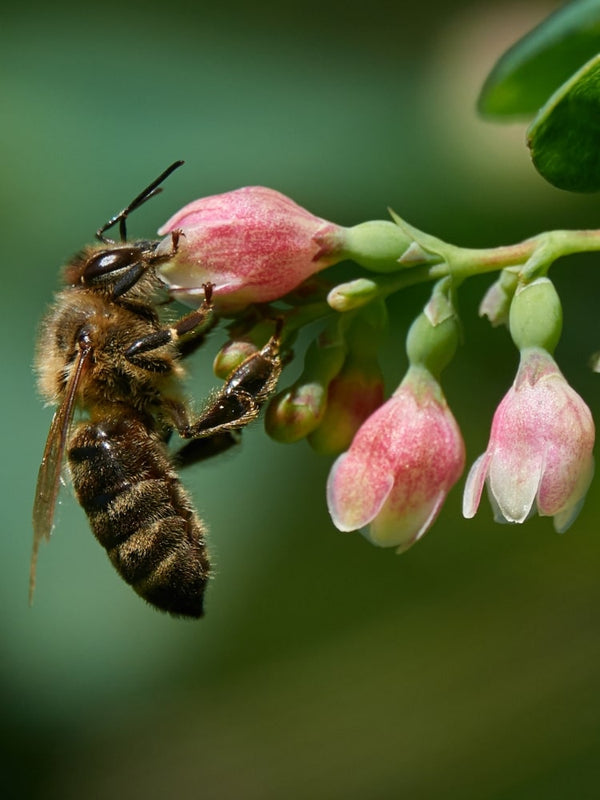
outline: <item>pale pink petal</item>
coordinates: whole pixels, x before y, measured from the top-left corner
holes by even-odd
[[[591,456],[586,465],[581,466],[581,472],[578,483],[574,488],[569,500],[569,504],[564,508],[553,514],[553,523],[556,531],[559,533],[565,532],[576,519],[583,506],[587,492],[591,483],[594,473],[594,460]]]
[[[386,500],[393,486],[393,475],[388,471],[372,470],[369,463],[363,463],[350,452],[340,455],[331,469],[327,483],[327,501],[330,515],[335,526],[341,531],[355,531],[370,523],[379,512]]]
[[[540,515],[552,516],[563,511],[565,507],[575,505],[587,491],[593,472],[593,462],[591,454],[595,433],[593,420],[587,407],[580,398],[564,380],[557,381],[553,396],[554,402],[553,426],[549,431],[545,471],[537,499]]]
[[[478,509],[490,462],[490,455],[486,452],[479,457],[473,464],[468,474],[465,485],[463,497],[463,516],[468,519],[473,518]]]

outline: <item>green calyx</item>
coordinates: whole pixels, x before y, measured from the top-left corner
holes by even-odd
[[[522,285],[518,288],[511,304],[509,318],[509,326],[512,339],[519,350],[531,347],[540,347],[552,354],[560,338],[562,330],[562,308],[559,296],[551,281],[546,277],[540,277],[528,284]]]
[[[353,260],[361,266],[373,272],[380,273],[398,272],[418,265],[439,263],[442,259],[437,247],[441,242],[436,238],[423,233],[407,223],[390,210],[394,222],[383,220],[372,220],[344,229],[343,240],[343,257]]]
[[[431,298],[424,310],[414,321],[409,330],[406,343],[406,351],[411,366],[423,366],[437,378],[454,356],[460,339],[460,325],[451,299],[451,279],[442,279],[435,287]]]
[[[382,220],[372,220],[345,229],[343,249],[345,256],[367,269],[377,272],[393,272],[399,269],[399,260],[404,252],[411,246],[412,240],[403,229],[393,222]]]

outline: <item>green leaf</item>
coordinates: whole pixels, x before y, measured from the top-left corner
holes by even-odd
[[[486,80],[478,100],[478,111],[485,116],[530,116],[577,70],[593,56],[600,52],[600,0],[574,0],[553,13],[517,42],[499,59]]]
[[[559,188],[572,191],[591,192],[600,190],[600,54],[586,64],[552,96],[535,118],[528,130],[528,141],[534,165],[545,179]]]

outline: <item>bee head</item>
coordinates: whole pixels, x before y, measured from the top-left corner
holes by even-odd
[[[87,248],[74,258],[65,271],[65,280],[68,285],[75,287],[103,289],[114,296],[120,296],[138,282],[156,260],[154,253],[157,242],[140,241],[135,243],[113,244],[106,246],[94,246]]]

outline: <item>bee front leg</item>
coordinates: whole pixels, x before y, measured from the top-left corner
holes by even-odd
[[[164,362],[148,359],[145,354],[168,344],[173,343],[177,345],[181,351],[189,351],[191,345],[194,349],[200,345],[205,335],[216,324],[217,319],[212,302],[212,284],[206,283],[204,287],[205,296],[204,301],[200,307],[179,319],[175,324],[138,339],[124,353],[126,359],[132,364],[156,372],[158,362],[164,367]]]

